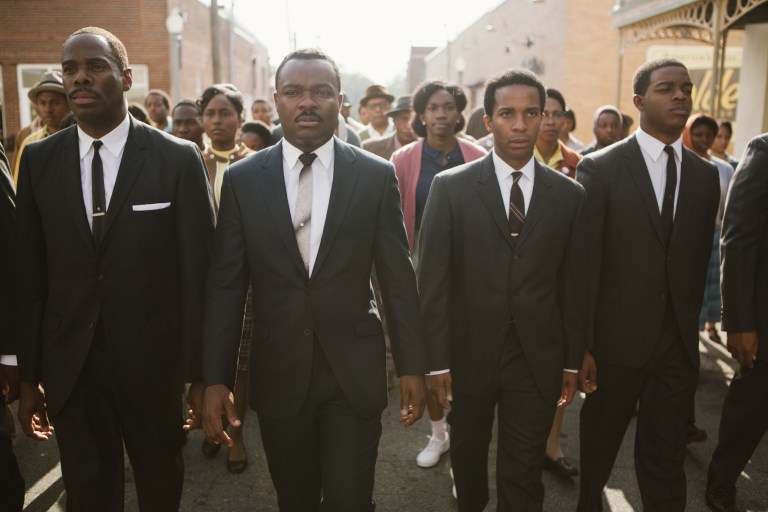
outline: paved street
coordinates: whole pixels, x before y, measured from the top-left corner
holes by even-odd
[[[404,429],[398,422],[397,397],[393,392],[390,396],[391,407],[386,410],[383,419],[384,430],[377,467],[375,496],[378,512],[408,511],[431,512],[456,511],[455,502],[452,497],[447,455],[435,468],[421,469],[415,465],[415,456],[425,444],[429,428],[428,421],[423,420],[410,429]],[[242,475],[231,475],[226,471],[224,450],[213,460],[205,459],[199,450],[202,438],[200,431],[191,434],[184,452],[187,470],[182,510],[221,511],[276,511],[277,507],[261,446],[255,414],[249,413],[247,420],[247,443],[251,464]],[[690,446],[686,466],[689,494],[687,511],[706,511],[703,500],[706,468],[715,445],[720,413],[727,386],[735,367],[725,348],[707,341],[701,343],[702,369],[696,400],[697,423],[709,433],[709,441]],[[35,512],[64,510],[63,485],[60,472],[55,441],[41,444],[20,436],[15,447],[28,487],[26,511]],[[633,467],[634,420],[627,435],[605,494],[606,510],[617,512],[642,510]],[[738,484],[738,509],[745,511],[768,511],[768,441],[764,440]],[[564,482],[545,473],[546,499],[544,509],[548,511],[574,510],[578,493],[577,480]],[[562,446],[572,460],[578,464],[578,414],[582,402],[578,397],[566,412]],[[126,462],[127,511],[137,510],[130,470]],[[493,498],[487,510],[496,510]],[[491,496],[496,493],[491,481]],[[491,465],[496,464],[492,450]]]

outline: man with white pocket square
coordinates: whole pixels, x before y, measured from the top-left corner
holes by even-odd
[[[203,294],[214,224],[212,197],[199,148],[135,121],[127,112],[126,94],[133,82],[124,46],[112,33],[90,26],[73,33],[62,46],[63,87],[78,124],[27,147],[21,161],[17,201],[18,360],[21,381],[19,419],[27,436],[47,440],[55,424],[69,511],[122,511],[124,507],[123,444],[132,465],[140,511],[179,510],[184,468],[181,451],[185,439],[180,403],[184,382],[198,383],[202,381],[200,343]],[[195,383],[190,390],[191,424],[196,422],[203,389]]]

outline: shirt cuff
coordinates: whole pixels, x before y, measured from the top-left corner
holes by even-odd
[[[18,366],[17,360],[17,356],[15,355],[0,355],[0,364],[8,366]]]
[[[579,370],[577,369],[567,369],[567,368],[563,370],[564,372],[573,373],[579,373]]]
[[[431,376],[443,374],[451,372],[450,371],[450,369],[445,369],[441,370],[431,371],[430,372],[425,375]]]

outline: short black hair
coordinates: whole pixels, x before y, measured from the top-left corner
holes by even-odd
[[[144,105],[146,106],[147,101],[150,96],[155,95],[160,96],[164,105],[167,110],[171,110],[171,104],[172,102],[169,94],[163,90],[159,89],[150,89],[147,94],[144,101]]]
[[[336,63],[331,57],[321,50],[313,48],[303,48],[288,53],[278,67],[275,76],[275,88],[277,91],[280,72],[284,66],[288,61],[297,59],[304,60],[323,60],[329,63],[333,69],[336,77],[336,83],[339,93],[341,90],[341,78],[339,69]]]
[[[231,102],[239,117],[243,115],[244,105],[244,98],[242,94],[233,84],[225,83],[219,83],[208,87],[203,92],[201,96],[196,102],[199,110],[202,114],[213,97],[219,94],[225,95],[223,96]]]
[[[692,132],[694,128],[703,125],[709,128],[712,133],[713,137],[717,135],[719,128],[717,121],[708,114],[703,114],[696,118],[691,125],[690,130]]]
[[[254,100],[253,101],[251,105],[251,109],[258,103],[263,103],[267,105],[270,109],[271,111],[273,108],[271,102],[263,98],[258,98]]]
[[[467,107],[468,100],[463,90],[460,86],[452,84],[446,84],[444,81],[435,80],[424,82],[417,87],[412,96],[412,107],[415,114],[411,122],[412,129],[417,136],[422,137],[426,137],[427,133],[426,129],[419,118],[419,114],[424,114],[429,98],[435,93],[441,90],[444,90],[453,96],[460,117],[459,121],[454,128],[454,133],[460,132],[465,125],[466,121],[463,114],[463,110]]]
[[[679,67],[685,69],[687,72],[687,68],[683,63],[676,59],[670,58],[659,58],[645,63],[638,68],[633,78],[633,93],[640,96],[645,95],[650,84],[650,79],[653,72],[659,69],[670,67]]]
[[[119,66],[121,71],[123,71],[129,68],[128,57],[126,49],[124,45],[115,35],[108,31],[98,27],[89,26],[80,29],[72,33],[67,39],[64,44],[68,42],[74,37],[80,35],[90,35],[104,37],[106,40],[111,51],[112,57]]]
[[[487,116],[492,117],[495,100],[495,93],[497,89],[512,85],[524,85],[536,88],[539,92],[540,98],[540,108],[543,112],[546,98],[546,90],[540,79],[532,72],[523,68],[511,68],[494,76],[487,81],[485,86],[484,101],[484,109]]]
[[[575,130],[577,126],[575,114],[572,109],[568,108],[564,110],[564,116],[572,121],[572,126],[571,131]]]
[[[241,133],[254,133],[262,138],[266,145],[270,145],[271,140],[272,136],[270,128],[266,124],[261,121],[252,121],[243,124],[241,128]]]
[[[128,112],[137,120],[142,122],[146,124],[150,124],[149,123],[148,113],[144,106],[138,103],[134,102],[130,102],[127,108]]]
[[[727,128],[732,137],[733,133],[733,127],[731,121],[727,119],[720,119],[718,122],[719,127],[722,127]]]
[[[196,100],[190,99],[183,99],[176,104],[173,108],[172,113],[177,109],[181,107],[191,107],[197,111],[198,115],[203,115],[198,106]]]
[[[565,113],[567,109],[564,97],[558,90],[551,88],[547,88],[546,91],[547,98],[551,98],[556,100],[561,104],[561,108]]]

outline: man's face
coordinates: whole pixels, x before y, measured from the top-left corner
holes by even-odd
[[[172,120],[172,131],[174,135],[180,138],[200,144],[202,140],[203,128],[201,118],[196,108],[187,105],[183,105],[173,109]]]
[[[710,127],[700,123],[695,126],[691,131],[691,140],[692,148],[695,152],[704,155],[712,147],[715,136]]]
[[[640,124],[645,131],[654,136],[662,135],[671,140],[678,138],[682,132],[692,109],[692,100],[691,96],[693,84],[686,69],[678,66],[670,66],[654,70],[650,77],[650,83],[645,95],[635,95],[633,99],[635,105],[640,112],[641,119]]]
[[[594,128],[594,134],[599,147],[606,147],[620,140],[621,136],[621,131],[620,120],[614,113],[608,112],[604,112],[599,115]]]
[[[402,111],[392,116],[393,121],[397,137],[402,145],[407,144],[416,140],[416,136],[413,131],[411,124],[412,115],[412,111]]]
[[[731,131],[726,126],[722,125],[719,128],[718,133],[713,144],[712,149],[715,152],[721,154],[726,152],[731,139],[732,135]]]
[[[532,158],[534,148],[542,122],[542,115],[540,107],[540,93],[536,87],[518,84],[501,87],[495,91],[492,116],[485,115],[484,119],[489,132],[493,133],[494,139],[494,150],[504,161],[516,169],[520,169]]]
[[[68,114],[70,110],[65,94],[55,92],[45,91],[37,94],[35,108],[44,125],[50,129],[57,130],[62,119]]]
[[[369,113],[369,121],[375,126],[382,126],[388,124],[386,113],[391,109],[391,103],[385,98],[373,98],[367,102],[366,107],[365,107]]]
[[[346,106],[342,106],[342,108],[340,110],[341,115],[343,116],[345,120],[347,120],[350,114],[351,108],[352,107],[348,105]]]
[[[253,104],[251,109],[252,113],[253,120],[257,121],[261,121],[268,126],[272,126],[272,118],[273,112],[271,106],[265,102],[260,101]]]
[[[168,110],[165,105],[163,97],[158,94],[149,94],[145,100],[145,106],[149,116],[152,121],[161,125],[166,123],[168,115]]]
[[[217,94],[210,99],[203,112],[203,124],[205,132],[211,140],[214,148],[221,150],[227,150],[235,147],[235,140],[237,132],[243,121],[237,112],[233,104],[222,94]]]
[[[545,108],[540,131],[537,140],[544,144],[553,144],[558,140],[565,120],[564,112],[562,106],[559,101],[553,98],[547,98],[545,102]]]
[[[443,89],[436,91],[428,98],[424,113],[420,115],[420,119],[424,123],[428,136],[435,136],[443,138],[451,136],[457,131],[455,129],[461,114],[456,105],[453,95]]]
[[[122,70],[114,58],[105,37],[88,34],[81,34],[70,39],[64,46],[62,52],[62,70],[63,84],[72,111],[78,120],[78,124],[96,127],[108,127],[121,120],[125,115],[127,107],[124,93],[130,89],[132,84],[132,76],[130,67]]]
[[[279,74],[275,102],[286,140],[304,152],[312,152],[331,138],[337,125],[341,99],[337,84],[336,76],[332,67],[327,61],[319,59],[293,59],[286,62]]]

